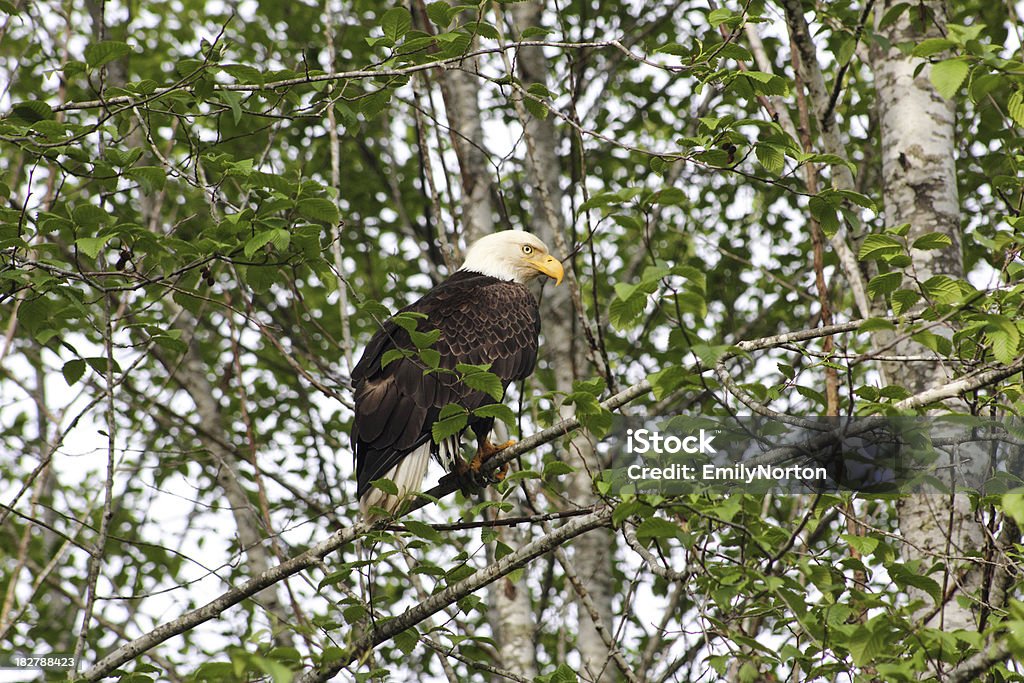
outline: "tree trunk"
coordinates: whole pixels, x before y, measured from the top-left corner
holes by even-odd
[[[953,245],[943,250],[914,251],[907,275],[920,283],[937,274],[962,279],[964,272],[960,244],[960,221],[955,164],[955,104],[938,93],[929,80],[930,65],[919,70],[921,59],[906,56],[894,46],[904,43],[916,44],[927,38],[940,38],[945,34],[946,12],[943,2],[929,0],[906,10],[898,21],[878,30],[894,47],[874,52],[873,63],[882,138],[883,174],[886,224],[892,226],[909,223],[908,243],[924,233],[939,232],[949,237]],[[956,599],[960,594],[975,595],[981,590],[982,566],[976,563],[965,575],[953,557],[966,557],[984,548],[985,532],[966,495],[916,494],[899,501],[899,523],[904,540],[903,553],[906,560],[922,560],[924,573],[936,562],[945,561],[945,576],[934,576],[952,598],[937,606],[923,591],[914,596],[926,602],[919,614],[929,616],[928,625],[948,630],[959,629],[978,630],[976,611]],[[913,393],[949,382],[948,367],[939,362],[890,364],[883,369],[889,383],[901,385]],[[896,346],[897,354],[922,354],[922,347],[907,338]],[[875,10],[876,17],[883,17],[896,0],[888,0]],[[935,332],[950,336],[951,330],[936,327]]]

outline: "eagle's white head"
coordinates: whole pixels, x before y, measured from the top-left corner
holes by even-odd
[[[465,260],[460,270],[472,271],[500,279],[523,284],[542,274],[549,276],[559,285],[565,272],[560,261],[550,254],[546,245],[539,239],[530,233],[517,229],[496,232],[485,236],[473,243],[467,251]]]

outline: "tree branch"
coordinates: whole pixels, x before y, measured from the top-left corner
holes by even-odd
[[[672,67],[651,61],[634,54],[616,40],[584,42],[528,41],[508,42],[498,47],[484,48],[422,64],[399,68],[385,69],[362,69],[321,74],[308,74],[297,78],[283,79],[260,84],[215,84],[212,91],[259,92],[294,86],[354,79],[374,79],[384,77],[400,77],[436,69],[446,69],[478,56],[500,53],[525,47],[548,47],[566,49],[613,48],[636,60],[655,67],[673,71],[686,67]],[[183,79],[174,85],[157,89],[152,93],[143,97],[121,96],[76,102],[72,101],[52,108],[52,112],[104,108],[120,105],[134,106],[141,102],[147,102],[173,91],[187,87],[187,80]]]

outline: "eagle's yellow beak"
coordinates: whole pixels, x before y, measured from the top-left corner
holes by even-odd
[[[560,261],[550,254],[539,254],[525,260],[533,268],[550,277],[556,281],[556,286],[560,284],[564,275],[564,269]]]

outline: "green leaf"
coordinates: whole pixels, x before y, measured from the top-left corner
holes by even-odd
[[[830,165],[842,165],[847,167],[853,172],[857,171],[856,165],[852,162],[838,155],[823,153],[801,153],[794,154],[796,159],[801,164],[809,162]],[[844,195],[848,193],[856,195],[853,191],[846,190],[844,191],[834,191],[830,194]]]
[[[915,239],[911,246],[913,249],[928,250],[941,249],[952,245],[952,239],[946,234],[938,232],[930,232]]]
[[[647,295],[637,292],[625,299],[619,295],[630,287],[635,290],[636,286],[623,283],[616,283],[616,297],[612,301],[609,307],[609,321],[616,330],[622,331],[632,326],[645,311],[647,304]]]
[[[524,29],[521,34],[522,40],[532,40],[541,39],[549,35],[553,32],[551,29],[533,26],[531,26]]]
[[[870,555],[877,548],[879,541],[877,538],[869,536],[861,536],[853,534],[841,534],[841,538],[849,543],[849,545],[861,555],[864,556]]]
[[[689,200],[686,194],[682,189],[674,187],[667,187],[657,191],[650,196],[649,203],[654,204],[672,206],[688,206]],[[638,227],[643,225],[637,220]]]
[[[986,333],[986,337],[992,348],[993,356],[1001,363],[1005,365],[1009,365],[1015,360],[1019,343],[1019,339],[1015,339],[1001,330],[994,330]]]
[[[957,46],[955,42],[944,38],[930,38],[922,41],[915,46],[912,52],[913,56],[926,58]]]
[[[107,40],[89,44],[85,49],[84,54],[87,64],[94,68],[99,67],[113,60],[129,54],[131,50],[130,46],[126,43],[120,41]]]
[[[125,176],[138,182],[145,192],[150,193],[159,191],[164,188],[166,179],[166,172],[162,167],[154,166],[140,166],[129,169],[125,172]]]
[[[104,150],[103,155],[106,160],[110,162],[113,166],[122,167],[130,166],[138,160],[145,151],[141,148],[137,147],[125,150],[109,147]]]
[[[1012,93],[1008,99],[1007,108],[1007,112],[1013,121],[1019,126],[1024,127],[1024,91],[1017,90]]]
[[[854,663],[859,666],[863,666],[871,662],[880,654],[888,651],[891,646],[891,637],[887,629],[875,627],[873,630],[870,625],[859,625],[849,637],[847,645]]]
[[[233,122],[237,125],[242,118],[241,97],[239,93],[231,90],[221,90],[218,95],[229,107],[232,113]]]
[[[464,408],[455,404],[447,404],[442,409],[438,419],[432,426],[432,438],[435,443],[441,443],[446,439],[456,435],[466,428],[468,421],[468,414]]]
[[[496,400],[501,400],[505,392],[500,379],[492,373],[487,372],[467,374],[463,378],[464,383],[473,389],[484,392]]]
[[[438,0],[429,4],[426,9],[429,18],[440,30],[447,30],[452,18],[451,7],[448,2],[442,0]]]
[[[86,365],[84,361],[80,359],[74,359],[65,363],[62,369],[62,373],[66,381],[69,386],[74,384],[81,379],[84,374]]]
[[[286,230],[282,228],[273,228],[273,229],[261,231],[247,241],[243,249],[246,258],[250,258],[259,250],[268,244],[272,244],[276,250],[281,251],[286,250],[290,240],[290,233]]]
[[[254,84],[262,83],[263,79],[262,74],[260,70],[250,65],[242,64],[221,64],[220,69],[234,78],[240,84]],[[221,91],[224,92],[232,92],[230,91]]]
[[[411,340],[418,350],[429,349],[435,346],[441,335],[441,331],[437,329],[431,330],[424,332],[413,329],[408,331]]]
[[[548,106],[544,103],[537,100],[531,97],[524,97],[523,103],[530,114],[536,118],[541,119],[546,119],[549,113]]]
[[[959,281],[944,275],[937,275],[928,279],[921,285],[922,293],[931,299],[939,303],[946,304],[952,304],[959,303],[963,297]]]
[[[386,11],[381,20],[381,27],[384,33],[384,36],[394,44],[398,42],[400,38],[408,32],[412,24],[412,18],[410,12],[403,7],[395,7]]]
[[[727,353],[737,349],[730,345],[719,345],[695,344],[691,350],[700,360],[703,366],[707,368],[711,368]]]
[[[478,417],[498,419],[510,427],[515,427],[516,423],[516,419],[515,415],[510,407],[502,403],[495,403],[479,407],[473,410],[473,414]]]
[[[935,580],[904,564],[897,563],[887,567],[890,576],[899,586],[904,587],[911,586],[925,591],[933,600],[938,601],[942,599],[942,588]]]
[[[399,495],[399,490],[396,484],[389,479],[384,478],[371,481],[371,486],[393,496]]]
[[[721,58],[732,59],[741,62],[748,62],[753,60],[753,55],[747,49],[742,46],[732,42],[716,44],[713,49],[716,55]]]
[[[544,683],[578,683],[578,678],[576,672],[570,668],[567,664],[561,663],[553,673],[548,677]]]
[[[52,118],[53,114],[51,107],[45,103],[40,101],[23,101],[14,103],[11,108],[14,115],[30,123]]]
[[[842,41],[836,53],[836,61],[840,64],[845,64],[850,61],[855,51],[857,41],[851,36]]]
[[[893,292],[891,296],[891,303],[894,315],[901,315],[908,311],[920,300],[921,296],[918,292],[908,289],[902,289]]]
[[[80,204],[71,212],[75,222],[80,227],[92,229],[104,224],[108,221],[110,217],[108,213],[100,207],[92,204]]]
[[[612,204],[621,204],[621,199],[613,192],[597,192],[581,204],[578,209],[581,213],[594,208],[606,207]]]
[[[711,11],[708,15],[708,21],[712,28],[717,28],[721,24],[734,16],[734,14],[732,10],[728,8],[719,8]]]
[[[867,288],[868,297],[875,297],[879,295],[886,295],[898,289],[902,282],[904,275],[900,272],[896,271],[878,275],[870,279]]]
[[[420,320],[428,318],[425,314],[413,311],[403,311],[390,318],[392,322],[408,332],[417,330]]]
[[[409,357],[411,352],[404,349],[393,348],[388,350],[381,356],[381,367],[382,369],[392,362],[401,358]]]
[[[829,201],[820,196],[814,196],[809,199],[808,203],[808,207],[815,219],[817,219],[822,229],[826,236],[830,237],[836,233],[840,226],[836,209]]]
[[[577,470],[573,467],[562,461],[552,461],[547,463],[546,462],[543,472],[543,476],[545,479],[549,479],[571,473]]]
[[[80,238],[75,241],[77,248],[89,258],[95,259],[104,246],[113,236],[111,233],[103,236],[98,237]]]
[[[403,524],[407,531],[419,537],[433,542],[440,543],[444,542],[442,535],[436,530],[428,524],[412,519],[404,519]]]
[[[948,99],[953,98],[968,75],[970,67],[966,61],[958,58],[941,61],[933,65],[930,74],[930,80],[941,95]]]
[[[661,538],[682,538],[682,531],[677,523],[674,523],[660,517],[650,517],[642,522],[637,528],[636,533],[637,539],[641,540]]]
[[[940,355],[945,355],[949,353],[951,348],[950,340],[945,337],[936,334],[926,330],[922,330],[911,335],[911,339],[919,343]],[[888,390],[903,389],[893,386],[889,386],[882,390]],[[901,393],[895,398],[901,399],[909,394]]]
[[[1019,526],[1024,527],[1024,490],[1019,489],[1003,494],[1001,502],[1004,513],[1012,518]]]
[[[1010,318],[1000,315],[989,315],[985,329],[986,337],[992,348],[994,357],[1001,363],[1008,365],[1015,360],[1020,343],[1020,333],[1017,327]]]
[[[88,357],[84,359],[93,370],[103,375],[107,374],[108,368],[108,358],[101,356],[96,356],[94,357]],[[120,373],[121,371],[120,366],[115,359],[110,367],[114,373]]]
[[[755,153],[758,160],[765,169],[774,175],[780,175],[784,167],[784,153],[775,146],[761,143],[758,143],[755,147]]]
[[[786,80],[781,77],[776,75],[758,71],[737,72],[737,76],[746,80],[750,83],[756,93],[769,96],[784,96],[788,94],[788,84]]]
[[[395,635],[393,639],[396,646],[406,655],[410,655],[417,645],[419,638],[419,634],[415,628],[411,628]]]
[[[283,663],[257,655],[252,655],[251,660],[257,670],[269,675],[274,683],[292,683],[295,675],[289,666]]]
[[[462,25],[460,29],[474,36],[478,35],[488,39],[497,40],[500,35],[496,28],[491,24],[485,22],[475,21],[471,21]]]
[[[892,236],[880,234],[872,234],[865,237],[861,245],[858,255],[858,260],[878,260],[890,256],[904,253],[904,248],[902,243]]]
[[[649,375],[648,379],[652,386],[652,390],[656,400],[662,400],[678,388],[691,374],[688,368],[677,365],[669,365],[658,371]]]
[[[418,353],[419,357],[427,368],[434,370],[439,368],[441,359],[440,352],[431,348],[419,348]]]
[[[590,430],[599,437],[605,435],[613,422],[611,412],[601,406],[597,396],[585,389],[581,391],[575,391],[566,397],[565,403],[576,406],[575,414],[582,426]]]
[[[339,222],[340,218],[340,214],[337,207],[334,202],[324,198],[307,198],[298,200],[296,207],[300,215],[311,220],[329,224],[335,224]]]
[[[895,325],[891,322],[883,318],[868,318],[857,330],[863,333],[879,331],[891,331],[895,330]]]

